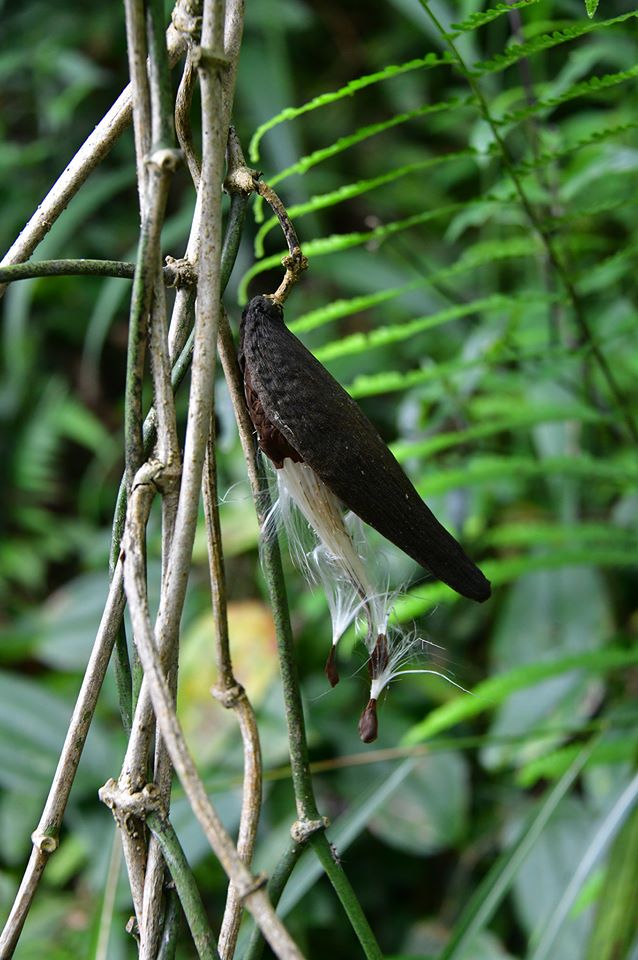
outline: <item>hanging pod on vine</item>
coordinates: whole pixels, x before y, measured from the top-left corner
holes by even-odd
[[[325,671],[332,685],[338,681],[333,647],[348,623],[362,610],[368,622],[368,646],[371,695],[360,722],[360,733],[365,743],[377,738],[376,703],[380,690],[401,671],[397,668],[405,659],[407,647],[389,636],[388,626],[391,604],[387,591],[375,589],[369,574],[369,565],[343,514],[341,505],[384,536],[431,573],[467,598],[483,603],[490,595],[489,581],[427,507],[368,418],[351,397],[284,324],[283,309],[276,297],[255,296],[243,311],[240,333],[240,359],[249,411],[262,450],[276,467],[281,500],[292,499],[316,534],[319,543],[309,552],[304,547],[297,551],[308,576],[326,587],[333,618],[333,646]],[[334,586],[341,581],[347,586],[345,591]]]

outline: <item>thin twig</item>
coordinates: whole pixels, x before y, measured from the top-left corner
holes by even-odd
[[[276,908],[290,877],[292,872],[305,848],[305,845],[293,843],[288,847],[276,866],[268,883],[267,889],[271,901]],[[261,960],[265,945],[264,939],[259,928],[255,926],[250,938],[243,960]]]
[[[97,941],[95,948],[94,960],[107,960],[109,949],[110,934],[113,927],[113,917],[120,873],[122,862],[122,850],[120,832],[113,828],[113,839],[99,919]]]
[[[147,53],[145,4],[137,0],[125,0],[127,43],[133,102],[133,117],[141,217],[141,227],[129,320],[124,422],[125,432],[125,476],[128,490],[144,458],[142,396],[148,321],[156,284],[159,298],[160,240],[170,182],[182,155],[174,148],[164,123],[151,114],[151,98],[147,68]],[[143,827],[132,818],[122,825],[123,847],[140,935],[142,956],[146,959],[147,930],[144,924],[143,895],[147,864],[147,853]],[[154,387],[161,392],[156,398],[167,451],[163,461],[172,466],[177,444],[172,392],[168,375],[168,364],[159,357],[154,365]],[[157,91],[163,71],[158,63],[162,47],[152,29],[151,74],[154,82],[153,115],[164,105],[165,96]],[[146,779],[148,756],[139,756],[139,768],[129,773],[133,783]],[[154,953],[160,936],[155,923],[152,948]],[[161,351],[162,331],[156,332],[154,346]],[[173,420],[172,431],[168,424],[171,410]],[[153,876],[157,884],[157,864]],[[164,378],[169,388],[164,389]]]
[[[143,543],[150,505],[156,485],[162,486],[164,467],[156,461],[142,466],[135,480],[129,503],[124,543],[125,556],[124,569],[125,586],[134,633],[158,724],[172,761],[194,813],[200,823],[211,846],[231,881],[236,885],[245,904],[255,918],[276,955],[284,960],[302,960],[302,955],[274,911],[263,888],[264,879],[254,877],[240,859],[232,841],[211,804],[187,747],[175,710],[170,690],[161,669],[149,612],[146,590],[145,561]]]
[[[129,351],[127,357],[127,375],[125,401],[125,443],[127,484],[142,463],[143,455],[142,384],[147,321],[153,294],[154,282],[158,276],[160,236],[171,177],[180,159],[180,152],[167,148],[155,150],[147,162],[149,168],[147,197],[141,231],[136,270],[133,286],[129,330]]]
[[[151,136],[150,95],[148,81],[144,0],[124,0],[128,63],[132,94],[133,124],[140,213],[143,221],[147,199],[146,193],[147,175],[145,160],[150,150]]]
[[[175,109],[175,124],[178,141],[183,153],[196,190],[198,190],[201,172],[200,164],[195,151],[190,120],[190,113],[197,71],[194,67],[190,50],[188,50],[181,80],[177,91]]]
[[[272,535],[264,539],[262,561],[269,591],[277,637],[288,732],[292,776],[298,819],[292,830],[294,846],[303,848],[309,841],[333,885],[368,960],[379,960],[382,954],[359,902],[325,835],[326,820],[320,816],[315,800],[309,764],[303,710],[294,653],[294,645],[290,622],[278,539]],[[223,314],[220,323],[220,357],[236,417],[259,522],[261,528],[270,510],[270,493],[261,460],[256,463],[253,425],[247,410],[242,381],[227,317]]]
[[[220,956],[211,930],[206,918],[206,912],[189,864],[170,821],[157,812],[153,812],[146,815],[146,822],[161,848],[163,858],[169,869],[179,897],[200,960],[219,960]]]
[[[282,259],[282,264],[285,268],[285,275],[279,287],[271,297],[282,305],[302,273],[308,266],[308,259],[303,255],[295,229],[283,203],[273,189],[262,180],[255,179],[255,191],[268,202],[280,222],[289,250],[289,256]]]
[[[0,268],[0,284],[26,279],[60,276],[91,276],[134,279],[136,263],[110,260],[80,259],[61,259],[57,260],[29,261]],[[162,268],[163,282],[168,286],[191,286],[195,279],[193,273],[186,268],[183,261],[174,260]]]
[[[169,667],[176,662],[176,645],[192,551],[214,377],[214,351],[220,292],[221,216],[220,188],[223,176],[223,161],[229,120],[219,109],[226,74],[234,78],[234,67],[223,51],[223,26],[222,7],[216,3],[204,17],[202,37],[208,32],[211,44],[198,48],[198,64],[202,94],[202,121],[204,150],[202,182],[187,254],[191,258],[191,242],[200,264],[191,385],[184,460],[184,468],[174,521],[175,532],[163,561],[162,588],[156,626],[157,648],[165,670],[172,676],[171,687],[175,681],[175,671]],[[131,789],[139,789],[144,779],[150,734],[152,730],[150,690],[145,678],[141,690],[121,778],[122,785]],[[146,899],[147,904],[155,901],[158,890],[160,864],[154,856],[148,867],[153,871]],[[160,762],[161,778],[166,790],[170,783],[167,767]],[[241,35],[242,19],[234,17],[234,27]],[[238,41],[231,31],[230,39],[238,51]],[[155,940],[156,930],[149,930],[149,935]]]
[[[33,850],[10,914],[0,937],[0,957],[9,958],[13,953],[42,875],[51,854],[56,850],[63,816],[107,668],[124,608],[121,564],[117,565],[113,575],[106,604],[88,665],[82,683],[46,803],[39,823],[32,836]]]
[[[164,924],[160,946],[156,960],[175,960],[176,951],[180,928],[182,915],[179,898],[173,885],[167,892],[167,905],[165,913]]]
[[[122,773],[136,766],[135,756],[140,755],[147,755],[153,728],[150,702],[146,693],[143,689],[139,699]],[[247,198],[239,195],[232,195],[231,206],[222,252],[221,277],[222,290],[226,286],[236,257],[246,210]],[[174,363],[172,374],[172,387],[175,392],[189,370],[192,356],[194,336],[191,334],[179,357]],[[114,517],[113,549],[118,551],[125,521],[127,500],[124,480],[122,479]],[[144,432],[145,456],[149,455],[157,439],[155,413],[152,408],[145,421]],[[181,322],[179,298],[179,292],[174,311],[174,322],[176,326]],[[175,346],[180,342],[175,336]]]
[[[150,333],[151,363],[155,417],[157,428],[156,456],[169,467],[175,479],[180,474],[181,466],[168,344],[164,290],[160,282],[161,265],[158,247],[152,279],[152,309]],[[163,23],[164,13],[163,0],[151,0],[146,6],[149,42],[150,88],[152,143],[152,158],[181,156],[181,152],[175,150],[175,137],[170,79]],[[152,837],[149,844],[144,883],[139,960],[155,960],[160,944],[163,908],[164,859],[157,836]],[[162,499],[162,582],[165,582],[174,530],[178,494],[176,483],[169,484]],[[172,779],[172,765],[160,736],[156,730],[154,777],[163,811],[169,811]],[[172,168],[155,167],[152,163],[147,188],[150,198],[153,190],[159,196],[166,190],[172,174]],[[167,675],[173,699],[176,697],[178,656],[176,642],[170,651]],[[149,198],[148,209],[152,208],[153,200]]]
[[[151,706],[147,689],[142,685],[121,776],[128,776],[130,789],[140,789],[144,783],[130,780],[131,771],[140,769],[142,757],[148,756],[148,747],[153,730]],[[246,197],[233,196],[222,254],[220,273],[220,283],[222,290],[227,283],[237,254],[246,207]],[[195,336],[192,332],[185,346],[181,346],[182,337],[186,334],[186,327],[181,318],[182,305],[180,294],[187,291],[178,291],[171,327],[172,341],[169,333],[169,345],[172,357],[176,348],[183,350],[173,367],[172,382],[174,391],[188,371],[192,358]],[[126,488],[122,482],[118,498],[114,520],[113,543],[119,545],[126,513]],[[197,209],[187,251],[187,258],[192,262],[196,261],[198,253],[198,231],[201,218]],[[152,409],[145,423],[145,449],[147,456],[155,442],[156,430],[155,415]],[[232,33],[228,41],[231,49],[238,49],[238,41]],[[230,8],[227,14],[232,23],[237,23],[234,8]],[[160,649],[164,650],[165,633],[160,638]]]
[[[204,469],[203,494],[208,551],[214,626],[215,655],[217,670],[217,683],[213,693],[217,700],[228,709],[233,709],[237,717],[243,742],[244,770],[241,813],[236,850],[243,861],[249,866],[253,856],[261,808],[262,788],[262,765],[261,750],[255,714],[244,689],[237,681],[234,675],[229,644],[225,578],[218,504],[215,447],[215,419],[213,410]],[[219,937],[219,950],[222,958],[232,958],[235,950],[242,912],[242,902],[235,887],[231,884],[228,890],[226,907]]]

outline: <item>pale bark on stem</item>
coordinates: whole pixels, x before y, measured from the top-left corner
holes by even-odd
[[[63,276],[82,276],[113,277],[133,280],[135,274],[136,264],[131,262],[108,260],[82,259],[60,259],[56,260],[30,261],[0,268],[0,283],[6,283],[33,278]],[[184,268],[183,262],[174,260],[162,268],[163,283],[169,286],[190,286],[193,280]]]
[[[169,335],[169,349],[173,366],[173,389],[180,382],[189,365],[192,354],[192,342],[189,348],[185,343],[188,329],[187,312],[192,294],[191,290],[179,290],[175,302]],[[147,755],[154,728],[150,701],[147,690],[143,683],[138,701],[122,773],[135,767],[137,763],[136,756]],[[233,196],[232,200],[222,265],[222,288],[228,280],[238,245],[245,208],[245,198]],[[126,506],[126,492],[123,485],[120,490],[114,525],[117,529],[114,539],[119,543],[124,522]],[[199,226],[199,203],[195,215],[187,252],[189,259],[197,257],[198,239],[196,230]],[[154,437],[155,423],[155,411],[151,410],[145,425],[145,436]],[[178,359],[176,359],[178,349],[182,351]]]
[[[157,421],[157,454],[163,461],[172,465],[176,474],[180,471],[180,455],[176,424],[174,398],[171,383],[171,368],[168,351],[165,301],[162,288],[156,283],[151,322],[151,367],[154,384],[154,405]],[[157,839],[153,835],[149,844],[143,895],[140,946],[140,960],[156,960],[161,934],[163,905],[162,892],[164,881],[164,860]],[[156,731],[154,770],[153,780],[158,785],[160,800],[165,810],[169,809],[172,778],[172,766],[161,737]],[[174,528],[178,491],[169,488],[162,498],[162,580],[164,580]],[[172,697],[176,697],[177,681],[177,649],[175,645],[168,673]]]
[[[118,563],[113,574],[108,596],[91,655],[69,726],[57,767],[40,821],[32,836],[34,847],[13,906],[0,939],[0,957],[7,958],[12,956],[41,877],[50,856],[56,849],[63,816],[107,668],[123,612],[124,602],[122,590],[122,566]]]
[[[194,147],[190,119],[190,113],[197,72],[193,64],[190,50],[187,55],[181,80],[176,94],[175,126],[179,144],[182,150],[196,190],[198,191],[201,169]]]
[[[127,488],[144,458],[142,391],[148,320],[155,289],[155,303],[163,301],[163,290],[160,284],[160,238],[170,183],[179,160],[179,152],[154,143],[152,155],[141,158],[145,173],[142,207],[142,223],[138,257],[132,293],[128,346],[125,418],[125,444]],[[162,442],[166,455],[164,461],[177,468],[172,459],[178,450],[174,410],[166,352],[164,322],[156,316],[161,328],[154,338],[154,345],[159,352],[154,364],[154,389],[158,391],[156,416],[162,431]],[[123,849],[131,883],[134,907],[141,936],[144,943],[142,892],[145,878],[147,853],[142,825],[131,822],[131,828],[123,830]],[[137,46],[130,58],[132,70],[141,63],[144,71],[144,94],[141,99],[148,100],[145,47],[138,36],[140,29],[145,35],[145,19],[138,3],[132,2],[127,7],[127,22],[133,19],[135,24],[127,30]],[[134,778],[146,779],[147,756],[139,758],[141,770],[134,772]],[[144,112],[143,117],[147,125],[146,130],[139,141],[146,147],[151,115]],[[135,92],[140,78],[136,77],[132,83]]]
[[[221,225],[221,202],[220,191],[229,118],[219,107],[221,102],[230,109],[236,62],[223,53],[223,8],[217,4],[212,9],[215,19],[214,29],[208,28],[211,43],[199,49],[200,82],[202,87],[203,175],[195,219],[199,224],[200,269],[191,385],[184,460],[185,464],[175,518],[175,534],[172,539],[165,568],[156,627],[157,644],[160,655],[167,666],[176,663],[175,649],[191,559],[206,439],[212,400],[216,324],[220,295]],[[122,783],[132,789],[139,788],[146,762],[152,719],[150,693],[146,679],[139,696],[135,734],[131,737],[123,771]],[[147,905],[155,901],[158,886],[160,863],[154,854]],[[243,19],[239,16],[231,20],[232,29],[229,33],[229,46],[238,53]],[[166,765],[161,762],[159,773],[167,790],[170,782]],[[206,35],[207,23],[214,21],[209,12],[205,12],[202,36]]]
[[[145,207],[147,200],[147,172],[144,160],[150,151],[151,137],[151,123],[150,100],[146,58],[147,54],[144,0],[124,0],[128,61],[131,83],[133,122],[139,202],[141,219],[144,219]]]
[[[222,705],[235,711],[243,741],[244,771],[241,812],[237,843],[237,851],[243,862],[250,866],[253,856],[261,808],[262,790],[262,771],[261,750],[255,714],[245,691],[234,676],[229,644],[225,578],[218,501],[215,448],[215,423],[213,410],[204,469],[203,494],[212,600],[217,681],[213,694]],[[230,883],[219,939],[219,951],[223,960],[230,960],[234,955],[242,912],[242,902],[234,885]]]
[[[221,226],[221,187],[229,117],[220,108],[222,90],[221,73],[234,69],[223,53],[223,26],[217,4],[211,8],[205,6],[201,47],[198,64],[202,94],[203,167],[200,194],[201,205],[198,292],[190,393],[184,456],[184,467],[169,563],[158,615],[160,634],[175,636],[179,625],[189,571],[196,523],[206,441],[209,427],[214,379],[214,365],[220,292]],[[212,31],[212,14],[216,10],[218,33]],[[240,18],[238,26],[241,33],[242,22]]]
[[[133,94],[133,113],[142,227],[137,267],[133,287],[127,368],[126,421],[127,485],[141,464],[144,453],[142,405],[142,389],[146,333],[151,307],[153,311],[150,338],[154,403],[156,414],[158,455],[174,475],[180,468],[179,451],[167,340],[164,292],[161,282],[160,238],[170,183],[182,156],[174,147],[167,56],[163,26],[163,4],[125,0],[129,65]],[[123,830],[123,845],[129,875],[133,877],[134,904],[140,937],[140,958],[150,960],[156,956],[161,932],[162,891],[164,866],[155,841],[147,851],[143,826],[130,817],[133,830]],[[176,501],[174,489],[168,489],[162,503],[162,560],[166,567],[174,523]],[[172,772],[168,758],[159,741],[156,745],[156,775],[162,786],[162,799],[168,810]],[[146,780],[147,754],[138,756],[140,767],[132,772],[132,780]],[[176,690],[176,670],[172,670],[172,689]],[[149,54],[149,69],[147,73],[147,49]]]
[[[303,956],[275,913],[263,888],[264,880],[253,876],[241,860],[232,841],[211,804],[186,744],[175,710],[170,690],[161,668],[150,618],[146,590],[145,559],[143,546],[147,518],[155,488],[163,483],[163,464],[150,462],[141,468],[135,480],[129,503],[124,541],[124,582],[134,634],[150,692],[156,719],[174,766],[192,809],[217,857],[275,953],[282,960],[302,960]]]

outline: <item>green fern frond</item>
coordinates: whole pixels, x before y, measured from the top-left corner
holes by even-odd
[[[536,520],[532,522],[522,522],[503,524],[488,532],[481,538],[483,546],[512,548],[566,545],[612,545],[630,550],[636,547],[635,531],[611,525],[590,522],[559,524],[546,523]]]
[[[572,100],[587,96],[594,96],[608,89],[638,77],[638,65],[625,70],[601,76],[593,77],[575,84],[557,96],[539,99],[523,108],[506,113],[499,118],[493,118],[495,123],[502,125],[516,123],[548,110],[552,110],[557,107]]]
[[[336,205],[389,184],[405,176],[437,166],[460,160],[474,159],[479,156],[479,151],[469,148],[464,150],[442,154],[396,168],[376,177],[363,180],[343,186],[336,190],[312,197],[309,201],[288,207],[290,219],[297,220],[307,214]],[[279,223],[274,215],[263,224],[256,235],[254,248],[256,257],[262,257],[264,253],[264,242],[266,235]]]
[[[546,50],[578,38],[594,31],[612,26],[638,16],[638,11],[632,11],[616,17],[596,22],[586,21],[535,37],[531,40],[521,44],[512,44],[502,53],[498,53],[488,60],[475,62],[472,69],[479,75],[498,72],[507,68],[523,59],[528,58],[541,51]]]
[[[584,272],[578,277],[579,289],[584,293],[589,293],[608,283],[615,273],[624,271],[627,263],[633,263],[638,255],[638,242],[628,244],[624,247],[597,264],[590,264]]]
[[[443,112],[447,113],[462,108],[476,105],[476,99],[472,96],[455,97],[448,100],[426,105],[407,112],[397,114],[387,120],[360,128],[349,135],[340,138],[335,142],[324,148],[319,149],[308,155],[301,158],[296,162],[270,178],[269,183],[274,186],[286,178],[294,174],[302,174],[325,160],[345,151],[352,146],[395,127],[408,121],[436,113]]]
[[[513,583],[529,573],[573,567],[605,567],[623,569],[630,569],[638,567],[638,556],[635,549],[623,549],[611,547],[591,547],[585,552],[580,546],[531,553],[521,556],[481,562],[481,567],[494,588]],[[442,603],[451,603],[459,600],[458,594],[440,581],[418,585],[397,601],[393,612],[398,622],[406,623],[425,616]],[[638,647],[634,652],[638,657]]]
[[[540,780],[551,780],[558,779],[573,762],[582,748],[582,743],[565,746],[555,750],[548,754],[534,759],[523,766],[516,776],[517,784],[526,789],[532,788]],[[625,738],[597,743],[588,762],[588,768],[598,765],[604,765],[624,763],[631,763],[635,757],[636,745],[634,737],[629,736]]]
[[[447,216],[465,207],[464,203],[452,203],[436,209],[422,212],[400,220],[383,224],[368,231],[358,231],[347,234],[337,234],[308,241],[304,244],[304,252],[308,259],[344,251],[371,242],[380,242],[396,234],[438,218]],[[268,257],[256,263],[244,274],[238,290],[238,297],[240,304],[246,303],[247,297],[247,288],[250,281],[256,276],[279,265],[286,253],[282,249],[279,253]],[[502,202],[483,200],[479,202]]]
[[[448,380],[472,370],[483,369],[485,378],[490,378],[490,368],[504,364],[521,366],[532,363],[538,370],[554,368],[557,363],[563,364],[562,371],[565,376],[571,367],[575,368],[590,356],[593,345],[584,342],[580,347],[566,346],[548,347],[545,333],[539,328],[532,336],[537,342],[530,346],[530,331],[523,329],[524,339],[521,344],[498,338],[482,355],[468,359],[462,358],[443,363],[432,364],[407,371],[386,371],[369,375],[358,375],[350,385],[345,387],[352,397],[357,399],[406,390],[439,380]],[[635,324],[632,318],[629,323],[615,331],[612,337],[622,339],[635,331]],[[567,301],[559,297],[556,302],[566,305]]]
[[[290,329],[296,333],[309,331],[334,321],[374,307],[413,291],[430,285],[432,279],[428,278],[419,279],[399,287],[387,288],[378,292],[348,299],[335,300],[320,308],[307,312],[289,324]]]
[[[331,322],[369,309],[418,289],[429,286],[434,282],[446,280],[490,263],[532,256],[540,252],[540,246],[532,239],[525,237],[512,237],[497,241],[481,241],[467,248],[459,259],[452,265],[433,272],[428,277],[416,280],[403,286],[390,288],[363,296],[333,301],[325,306],[303,314],[290,323],[290,329],[296,333],[309,331]],[[268,259],[268,269],[278,264],[280,260],[275,256]],[[241,289],[243,294],[245,277]]]
[[[323,362],[350,355],[366,352],[371,349],[406,340],[417,334],[452,321],[474,315],[499,310],[504,310],[520,307],[522,303],[528,304],[539,297],[535,291],[528,294],[521,294],[519,298],[513,298],[498,294],[476,300],[466,304],[462,304],[402,323],[379,327],[367,333],[358,333],[327,343],[314,351],[316,357]],[[539,299],[543,302],[547,302],[547,297],[541,294]]]
[[[359,399],[406,390],[443,377],[450,377],[458,373],[484,365],[484,357],[467,361],[453,361],[443,364],[436,364],[410,371],[386,371],[371,375],[359,375],[346,389],[354,399]]]
[[[440,55],[430,52],[426,56],[395,65],[390,65],[377,72],[356,78],[338,90],[324,93],[298,107],[288,107],[258,127],[251,139],[249,146],[249,155],[252,162],[259,162],[259,145],[265,134],[275,127],[286,121],[291,120],[322,107],[327,106],[370,86],[418,69],[429,68],[454,62],[453,57],[447,53]]]
[[[471,32],[494,21],[494,20],[515,10],[531,6],[539,3],[539,0],[515,0],[515,2],[508,3],[504,2],[499,3],[485,11],[473,13],[463,21],[451,24],[452,29],[457,33],[445,35],[452,39],[462,33]]]
[[[532,458],[516,456],[474,456],[460,468],[440,469],[417,484],[420,494],[425,498],[455,489],[502,480],[511,481],[526,478],[561,476],[577,477],[591,481],[595,480],[620,489],[632,490],[638,479],[638,465],[622,460],[602,460],[582,454],[574,457],[560,456],[537,460]],[[398,460],[407,459],[399,449]]]
[[[585,219],[592,219],[601,215],[612,213],[617,210],[631,208],[638,200],[635,196],[630,200],[625,197],[607,199],[586,206],[568,209],[563,214],[546,217],[545,223],[552,228],[564,226]],[[614,176],[625,174],[636,175],[635,169],[625,171],[614,171]]]
[[[514,431],[547,423],[574,421],[582,423],[598,423],[606,421],[610,418],[586,406],[545,405],[537,408],[518,407],[508,416],[498,417],[475,424],[465,429],[438,434],[417,443],[396,443],[392,448],[395,456],[402,460],[406,460],[413,456],[428,457],[438,452],[460,446],[473,441],[500,433]]]
[[[567,375],[571,366],[575,370],[591,353],[591,344],[585,343],[579,347],[567,346],[548,347],[545,332],[538,327],[535,333],[523,327],[520,343],[513,342],[511,337],[507,339],[499,338],[490,345],[481,356],[476,356],[469,359],[461,358],[442,363],[432,363],[415,369],[404,371],[390,370],[368,375],[363,374],[356,377],[353,382],[345,387],[352,397],[358,399],[407,390],[439,380],[451,381],[458,376],[463,377],[468,371],[483,369],[485,379],[490,377],[490,369],[513,364],[522,367],[527,364],[533,364],[537,371],[555,369],[557,363],[562,365],[563,375]],[[625,326],[615,331],[614,338],[629,336],[635,327],[632,321]],[[559,297],[555,302],[566,305],[567,301]]]
[[[612,647],[605,649],[572,655],[551,661],[543,661],[516,668],[504,674],[497,675],[477,685],[472,692],[472,696],[460,696],[431,712],[425,720],[413,727],[404,739],[405,745],[413,745],[424,741],[470,718],[497,707],[515,692],[550,678],[574,671],[583,670],[597,674],[627,667],[638,662],[638,648],[630,649]]]
[[[638,122],[624,121],[622,123],[614,124],[599,130],[595,130],[583,137],[550,150],[545,150],[532,158],[518,162],[514,168],[516,174],[526,174],[553,163],[590,146],[594,146],[614,137],[620,136],[638,128]]]

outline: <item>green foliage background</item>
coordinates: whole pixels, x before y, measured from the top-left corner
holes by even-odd
[[[291,211],[312,266],[287,305],[287,321],[364,406],[438,516],[459,534],[495,584],[494,599],[481,608],[459,599],[388,549],[392,581],[406,586],[397,607],[436,647],[432,667],[473,693],[472,697],[436,676],[409,677],[394,686],[382,708],[380,742],[363,753],[355,723],[364,697],[363,662],[353,641],[343,656],[342,684],[329,694],[321,671],[330,635],[325,602],[288,571],[317,787],[349,874],[388,956],[575,960],[636,957],[636,811],[617,806],[636,771],[636,440],[638,352],[636,341],[637,34],[633,4],[542,0],[485,6],[440,1],[431,7],[449,35],[442,35],[417,0],[345,4],[249,2],[235,119],[242,142]],[[4,297],[2,330],[0,560],[0,903],[8,911],[64,733],[105,595],[109,524],[120,472],[128,281],[58,278],[16,283]],[[4,250],[126,81],[123,15],[118,5],[31,2],[3,12],[0,248]],[[119,769],[124,745],[113,683],[106,688],[69,808],[65,841],[49,867],[16,957],[132,957],[123,926],[130,909],[124,880],[116,881],[108,952],[101,939],[112,880],[112,818],[96,801],[97,788]],[[258,708],[268,778],[258,866],[270,869],[284,846],[293,811],[282,708],[257,553],[256,531],[228,400],[220,384],[222,518],[232,603],[231,627],[239,673]],[[188,736],[230,827],[236,822],[241,757],[236,733],[210,697],[207,573],[204,546],[197,546],[184,628],[181,709]],[[132,139],[127,133],[40,245],[38,257],[133,258],[138,227]],[[332,893],[311,860],[302,862],[285,897],[291,929],[310,957],[352,957],[357,951]],[[282,241],[258,205],[225,300],[235,322],[247,295],[272,289]],[[175,821],[214,919],[219,916],[225,883],[178,792]],[[185,170],[177,178],[165,234],[165,253],[181,256],[194,200]],[[611,370],[615,390],[601,371],[600,352]],[[450,38],[468,69],[457,69]]]

